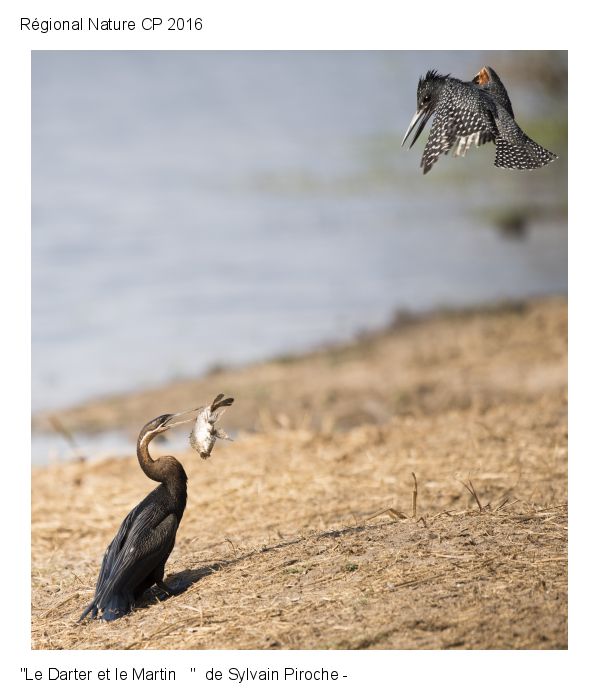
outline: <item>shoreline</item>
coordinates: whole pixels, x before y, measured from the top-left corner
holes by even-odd
[[[288,415],[278,400],[276,408],[266,406],[259,395],[261,380],[266,385],[271,384],[279,379],[277,368],[297,368],[303,365],[330,363],[333,368],[355,357],[367,360],[374,346],[404,334],[409,335],[420,328],[429,326],[434,334],[440,327],[476,319],[499,319],[507,316],[524,314],[529,309],[562,302],[566,303],[566,295],[547,296],[510,300],[465,307],[443,307],[423,312],[396,311],[390,321],[380,329],[356,333],[352,340],[337,342],[327,342],[308,350],[288,353],[245,364],[219,367],[195,377],[179,378],[158,385],[96,397],[62,408],[35,412],[32,416],[32,430],[39,434],[63,433],[66,440],[75,433],[84,433],[91,436],[107,431],[122,431],[135,439],[137,429],[155,414],[181,410],[206,399],[221,385],[232,394],[237,387],[249,388],[255,395],[251,397],[264,417],[265,411]],[[239,418],[233,416],[235,430],[260,431],[260,423],[246,415]],[[368,422],[377,422],[381,415],[363,416]],[[361,423],[345,417],[346,428]]]

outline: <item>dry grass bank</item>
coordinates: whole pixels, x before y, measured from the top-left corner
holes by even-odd
[[[155,414],[187,407],[221,390],[236,395],[237,403],[224,420],[247,430],[234,444],[219,445],[207,463],[191,452],[179,455],[189,474],[189,502],[168,567],[168,582],[183,592],[167,600],[149,594],[134,613],[111,624],[95,622],[75,624],[80,612],[91,598],[101,556],[123,517],[152,487],[131,458],[62,465],[32,473],[32,647],[38,648],[565,648],[567,643],[566,301],[553,299],[492,311],[434,316],[342,348],[221,373],[205,380],[97,403],[60,416],[71,425],[107,425],[124,411],[131,410],[138,427]],[[412,518],[413,471],[418,479],[417,518]],[[472,482],[478,501],[462,484]]]

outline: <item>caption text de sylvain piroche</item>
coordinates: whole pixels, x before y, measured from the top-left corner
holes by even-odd
[[[119,668],[108,668],[97,670],[92,670],[75,667],[67,668],[49,667],[44,671],[23,666],[20,670],[25,681],[89,681],[93,680],[106,681],[177,681],[176,671],[165,667],[152,668],[142,667],[133,667],[129,669]],[[296,667],[286,667],[282,669],[263,668],[259,669],[230,667],[226,671],[214,668],[198,669],[199,675],[203,675],[207,681],[232,681],[239,684],[251,681],[336,681],[348,677],[333,669],[316,668],[310,669],[300,669]],[[190,674],[197,674],[197,668],[188,668]]]
[[[139,29],[146,31],[177,31],[200,32],[203,27],[203,20],[199,17],[145,17],[141,19],[115,18],[83,17],[68,19],[41,18],[20,17],[20,31],[31,31],[45,34],[49,32],[112,32],[133,32]]]

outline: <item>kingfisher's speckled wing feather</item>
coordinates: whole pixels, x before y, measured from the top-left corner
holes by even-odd
[[[498,135],[496,139],[496,155],[494,165],[500,168],[522,170],[530,170],[542,167],[555,160],[558,156],[546,149],[526,135],[507,111],[500,106],[497,111],[496,123],[498,131]]]
[[[460,102],[451,95],[443,95],[436,112],[422,158],[421,165],[425,174],[429,171],[441,155],[448,153],[459,140],[458,154],[462,156],[471,145],[479,145],[494,139],[496,131],[493,116],[488,108],[478,108],[469,101]]]

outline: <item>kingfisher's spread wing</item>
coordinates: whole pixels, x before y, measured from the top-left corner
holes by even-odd
[[[493,118],[487,109],[470,110],[451,100],[443,100],[437,110],[422,157],[421,166],[425,174],[430,170],[442,154],[447,154],[458,141],[457,154],[463,156],[471,145],[480,145],[494,139],[496,131]]]

